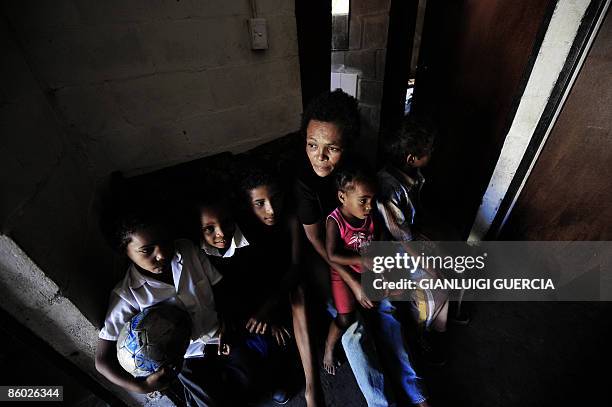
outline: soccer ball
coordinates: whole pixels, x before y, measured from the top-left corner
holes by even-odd
[[[125,324],[120,333],[117,343],[117,357],[121,366],[134,377],[142,377],[150,375],[165,364],[181,361],[189,344],[191,331],[191,323],[189,315],[178,307],[166,304],[146,308]]]

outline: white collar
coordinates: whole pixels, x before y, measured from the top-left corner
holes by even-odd
[[[129,268],[129,280],[128,284],[130,288],[135,289],[139,288],[146,283],[153,285],[166,284],[156,279],[149,277],[145,275],[139,271],[134,263],[132,263]],[[173,277],[175,277],[175,264],[183,266],[182,265],[183,260],[181,255],[177,250],[171,262],[172,266]],[[180,270],[179,271],[179,277],[180,275]],[[173,280],[177,281],[176,278]],[[182,269],[180,266],[179,269]]]
[[[214,247],[203,241],[201,247],[207,255],[226,258],[232,257],[235,253],[236,249],[238,249],[249,245],[249,243],[241,231],[237,224],[235,230],[230,246],[222,256],[218,249],[219,248]]]

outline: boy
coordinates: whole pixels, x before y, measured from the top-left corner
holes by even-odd
[[[378,209],[390,234],[395,241],[406,242],[417,240],[429,240],[416,229],[420,214],[420,193],[425,180],[420,170],[428,164],[433,148],[434,134],[430,128],[407,117],[393,141],[389,144],[387,154],[390,163],[378,173],[379,193],[377,204]],[[448,309],[447,293],[440,290],[417,290],[413,293],[414,299],[412,313],[419,324],[424,326],[428,331],[422,342],[424,352],[430,364],[439,365],[445,364],[445,358],[443,353]],[[407,251],[411,251],[410,246],[405,246]]]
[[[425,180],[420,170],[428,164],[433,146],[433,133],[425,127],[412,120],[405,120],[399,132],[388,147],[387,155],[390,163],[378,173],[379,193],[378,208],[391,235],[397,241],[407,241],[418,240],[419,234],[415,229],[415,225],[417,218],[417,211],[420,205],[419,196]]]
[[[203,254],[199,253],[190,241],[182,240],[172,241],[159,219],[159,214],[151,213],[126,216],[117,229],[115,238],[116,248],[125,253],[131,262],[125,277],[113,290],[104,326],[100,332],[96,353],[96,369],[110,381],[130,391],[144,393],[165,389],[176,375],[171,367],[163,367],[143,380],[134,378],[121,368],[116,358],[116,342],[122,326],[143,309],[165,301],[177,305],[189,313],[192,321],[192,338],[185,355],[184,363],[178,377],[185,389],[185,396],[188,404],[203,407],[225,401],[242,402],[243,396],[251,386],[250,379],[253,375],[246,349],[238,345],[230,348],[223,335],[224,331],[218,313],[220,307],[212,291],[217,290],[222,277]]]

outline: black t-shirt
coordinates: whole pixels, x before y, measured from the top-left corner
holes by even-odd
[[[268,271],[266,276],[260,276],[270,282],[280,280],[289,268],[291,264],[291,236],[284,218],[282,216],[276,225],[267,227],[250,215],[250,219],[241,219],[241,226],[245,236],[254,252],[254,256],[251,261],[264,264]]]
[[[237,249],[232,257],[222,257],[209,255],[208,257],[212,265],[220,272],[223,277],[224,298],[227,309],[225,310],[229,318],[241,321],[252,316],[257,309],[259,302],[254,299],[258,297],[260,292],[257,287],[258,277],[261,273],[264,267],[256,262],[257,254],[256,249],[251,245]]]
[[[302,169],[298,174],[294,183],[294,199],[296,207],[296,211],[299,222],[304,225],[311,225],[325,220],[326,218],[339,204],[337,200],[337,193],[335,183],[335,172],[325,177],[320,177],[313,172],[310,163],[305,163]]]
[[[252,266],[252,259],[257,255],[252,245],[251,245],[239,248],[236,248],[233,256],[229,257],[224,257],[209,255],[208,257],[212,265],[222,274],[224,281],[233,286],[237,285],[243,277],[241,273],[250,266]]]
[[[258,273],[254,273],[255,279],[249,280],[251,291],[257,291],[249,296],[251,302],[260,306],[264,304],[266,300],[275,297],[282,303],[275,313],[281,319],[286,319],[286,311],[288,310],[287,293],[282,293],[283,287],[282,282],[291,267],[292,259],[292,237],[287,223],[284,218],[279,219],[278,224],[273,226],[265,226],[251,216],[250,220],[242,221],[243,232],[253,250],[253,256],[249,261],[258,267]]]

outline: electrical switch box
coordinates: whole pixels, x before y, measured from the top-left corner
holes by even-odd
[[[268,49],[268,41],[267,32],[266,19],[262,18],[253,18],[249,20],[249,29],[251,37],[251,46],[253,50],[261,50]]]

